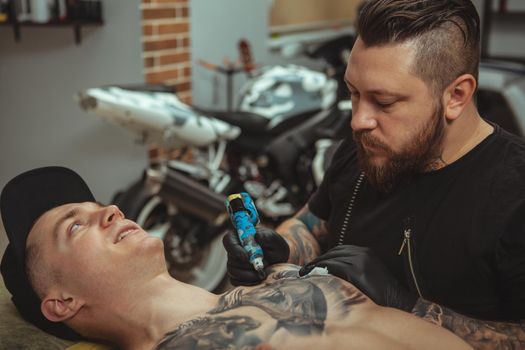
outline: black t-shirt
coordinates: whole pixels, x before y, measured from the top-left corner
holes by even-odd
[[[419,175],[408,184],[399,186],[389,193],[380,192],[369,185],[366,180],[357,185],[360,172],[357,166],[355,147],[351,138],[346,139],[338,149],[320,187],[310,200],[309,208],[318,217],[328,222],[330,237],[324,251],[336,245],[343,229],[344,233],[343,244],[371,247],[401,283],[413,291],[417,291],[412,271],[423,298],[440,304],[463,314],[482,319],[503,320],[525,319],[525,141],[495,126],[495,131],[462,158],[439,170]],[[411,230],[410,250],[406,245],[399,256],[407,227]],[[409,262],[408,249],[411,253],[412,269]],[[354,203],[350,204],[355,193]]]

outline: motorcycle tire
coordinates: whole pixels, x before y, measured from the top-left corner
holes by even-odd
[[[202,233],[212,229],[206,222],[189,214],[179,211],[173,203],[169,203],[159,196],[150,193],[143,180],[139,180],[124,191],[119,193],[114,197],[113,201],[121,210],[127,218],[134,221],[146,230],[151,235],[158,237],[163,240],[167,265],[169,273],[179,281],[201,287],[211,292],[218,293],[224,292],[229,286],[226,270],[227,254],[222,244],[222,239],[224,232],[211,236]]]

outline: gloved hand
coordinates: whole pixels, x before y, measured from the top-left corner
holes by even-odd
[[[329,273],[350,282],[376,303],[380,305],[397,308],[408,312],[412,311],[418,299],[417,295],[409,291],[398,283],[395,277],[389,272],[382,262],[369,248],[350,245],[341,245],[333,248],[304,266],[299,272],[300,277],[306,275],[315,267],[323,267],[327,268]]]
[[[228,255],[227,269],[231,284],[235,286],[240,285],[252,285],[260,283],[261,278],[253,266],[249,261],[249,255],[242,246],[237,233],[229,230],[223,238],[223,243]],[[256,227],[255,239],[262,249],[264,256],[263,262],[265,267],[273,264],[287,262],[290,252],[289,246],[283,237],[271,229],[263,227]]]

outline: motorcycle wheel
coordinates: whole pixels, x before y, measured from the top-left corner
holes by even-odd
[[[226,266],[227,260],[227,254],[222,244],[222,239],[224,232],[215,235],[210,239],[209,233],[212,229],[205,221],[183,212],[179,212],[176,206],[172,203],[167,202],[157,195],[151,195],[145,186],[143,181],[139,181],[123,192],[117,195],[113,201],[123,212],[127,218],[134,221],[146,230],[151,235],[158,237],[163,240],[166,260],[169,273],[179,281],[197,286],[216,293],[223,292],[227,284]]]

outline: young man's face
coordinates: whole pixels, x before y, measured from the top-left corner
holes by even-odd
[[[70,293],[81,293],[82,296],[103,297],[111,293],[128,287],[143,280],[143,277],[153,276],[166,270],[165,266],[162,241],[149,235],[135,223],[126,219],[116,206],[103,206],[96,203],[88,202],[63,205],[50,210],[41,216],[34,225],[27,239],[27,244],[37,244],[41,246],[43,257],[60,276],[61,286],[66,288]]]
[[[441,101],[434,96],[426,83],[410,71],[414,55],[414,49],[409,43],[382,46],[366,47],[361,39],[357,39],[350,57],[345,77],[352,99],[353,115],[351,124],[356,142],[359,162],[371,183],[383,188],[388,188],[397,183],[400,177],[422,171],[431,159],[439,156],[445,122]]]

